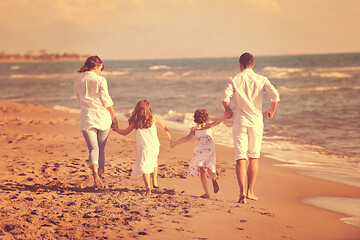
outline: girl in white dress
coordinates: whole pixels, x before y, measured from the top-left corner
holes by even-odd
[[[206,168],[212,180],[214,193],[216,193],[220,190],[217,182],[216,169],[216,157],[214,140],[212,136],[212,128],[216,126],[225,120],[225,116],[214,121],[210,123],[209,120],[209,115],[205,109],[199,109],[195,111],[194,118],[194,122],[198,125],[190,129],[190,133],[185,137],[182,138],[177,141],[171,143],[171,147],[175,147],[176,145],[184,143],[190,141],[195,135],[195,143],[194,147],[193,156],[189,165],[189,170],[188,175],[194,176],[198,176],[198,172],[200,169],[200,176],[201,182],[205,192],[201,197],[204,198],[210,198],[210,195],[207,184],[206,172]]]
[[[152,111],[151,106],[148,100],[145,99],[138,102],[129,119],[129,126],[123,130],[118,128],[117,125],[113,126],[113,130],[124,136],[128,135],[134,128],[135,130],[137,151],[136,159],[136,163],[131,175],[133,177],[143,177],[146,189],[146,196],[151,196],[151,190],[150,177],[151,175],[153,186],[154,188],[158,188],[157,179],[157,168],[158,166],[157,161],[159,152],[160,144],[157,134],[156,125],[166,134],[170,144],[171,139],[171,135],[169,131],[159,119],[152,115]]]

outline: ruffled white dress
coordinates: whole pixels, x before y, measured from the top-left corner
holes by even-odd
[[[136,161],[135,166],[132,172],[131,177],[141,177],[144,173],[149,174],[154,172],[154,168],[158,166],[157,162],[159,153],[160,143],[158,139],[157,130],[155,123],[153,123],[151,127],[146,129],[137,129],[135,130],[137,150]]]
[[[199,167],[204,167],[210,169],[214,173],[216,173],[216,160],[215,145],[213,137],[211,128],[206,129],[198,130],[195,129],[195,141],[193,155],[189,167],[188,175],[193,176],[198,176],[198,171]]]

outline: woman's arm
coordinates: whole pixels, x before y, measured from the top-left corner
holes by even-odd
[[[112,126],[114,126],[118,127],[118,121],[117,121],[113,106],[108,107],[106,108],[110,113],[112,120]]]
[[[192,127],[188,135],[176,141],[172,142],[171,141],[171,146],[173,149],[176,145],[181,144],[187,142],[191,140],[195,133],[195,129],[193,128]]]
[[[114,131],[120,134],[125,136],[129,134],[134,128],[135,124],[132,122],[127,128],[123,130],[124,129],[119,129],[117,125],[112,128]]]
[[[171,135],[167,128],[166,127],[158,118],[154,117],[155,124],[164,132],[168,139],[168,141],[171,141]]]

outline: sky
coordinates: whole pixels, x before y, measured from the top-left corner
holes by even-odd
[[[91,55],[98,55],[104,59],[146,59],[224,57],[238,56],[246,51],[260,56],[360,52],[360,0],[213,0],[0,0],[0,52],[15,53],[37,52],[42,49],[52,52],[70,52]]]

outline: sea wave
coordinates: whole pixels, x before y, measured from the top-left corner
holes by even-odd
[[[360,88],[360,86],[320,86],[308,88],[290,88],[283,86],[276,87],[280,93],[295,93],[300,92],[304,93],[311,92],[325,92],[329,91],[348,90],[359,90]]]
[[[154,65],[150,67],[149,66],[149,70],[157,70],[170,69],[170,67],[166,65]]]
[[[266,75],[270,78],[281,78],[279,79],[285,78],[289,78],[291,75],[302,72],[306,69],[302,68],[283,68],[267,66],[262,69],[263,71],[267,72]]]
[[[69,112],[74,113],[80,113],[81,110],[77,108],[72,108],[64,106],[57,105],[56,104],[53,108],[57,110]]]
[[[352,76],[352,74],[341,72],[311,72],[310,75],[313,76],[324,78],[351,78]],[[305,74],[302,76],[307,76],[307,74]]]
[[[314,71],[321,72],[329,72],[333,71],[340,72],[347,72],[360,71],[360,66],[354,66],[352,67],[330,67],[332,68],[327,67],[315,68]]]
[[[310,76],[314,77],[329,78],[349,78],[353,77],[353,76],[352,72],[356,72],[360,71],[360,67],[327,68],[287,68],[275,67],[267,66],[262,69],[269,78],[275,78],[282,79],[289,78],[295,76],[299,76],[306,77]]]
[[[165,72],[161,75],[164,77],[174,76],[175,74],[175,73],[171,71],[166,71],[168,72]]]
[[[10,75],[10,79],[49,79],[64,78],[68,79],[72,78],[76,78],[76,73],[67,74],[63,74],[58,73],[54,74],[12,74]]]
[[[108,71],[103,71],[102,74],[105,77],[121,76],[125,75],[129,75],[130,73],[131,72],[125,71],[114,71],[106,72]]]
[[[21,66],[15,65],[13,66],[11,66],[11,70],[17,70],[21,69]]]

